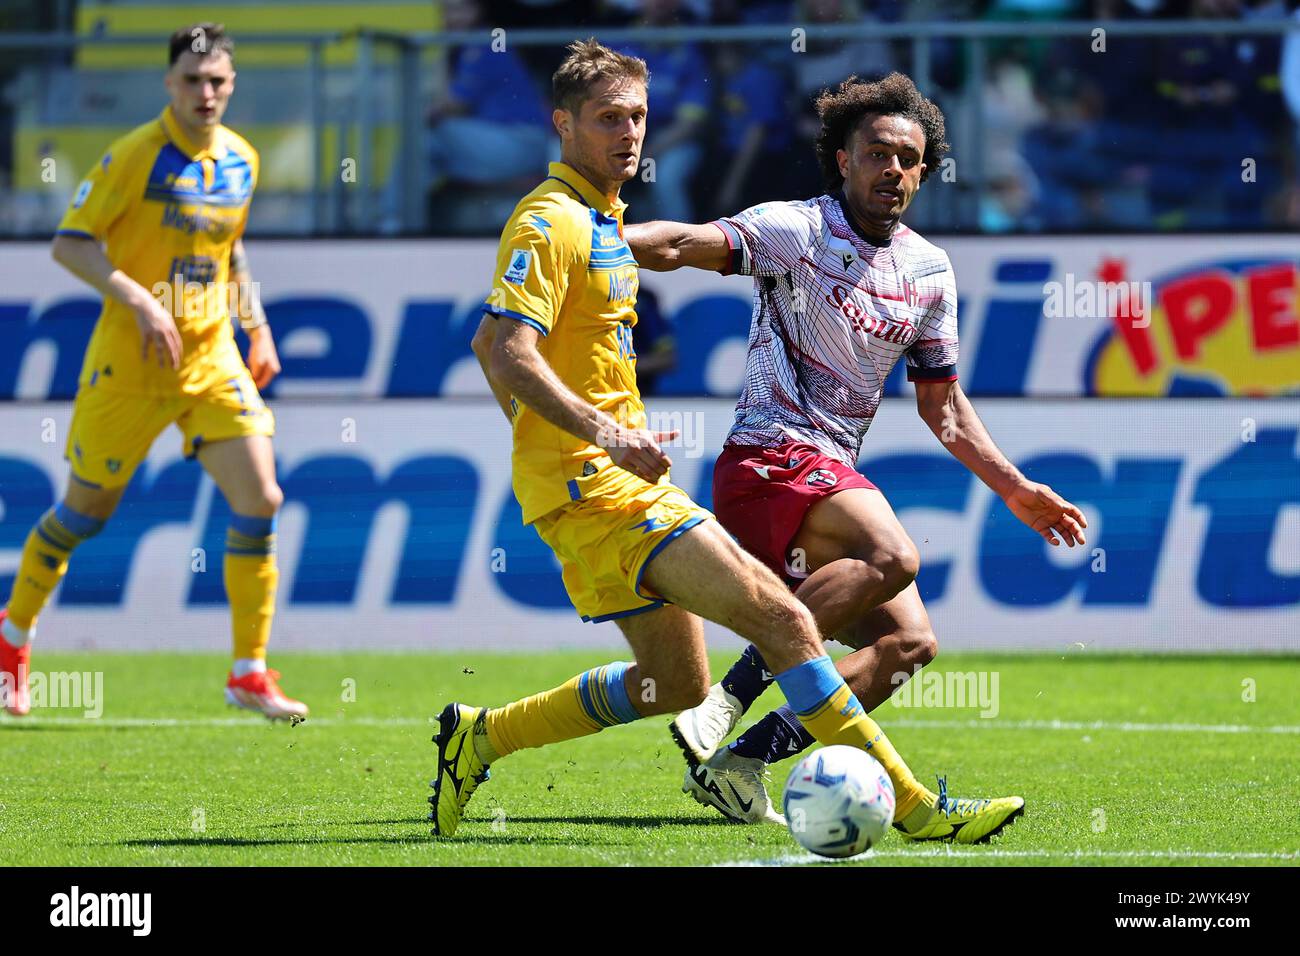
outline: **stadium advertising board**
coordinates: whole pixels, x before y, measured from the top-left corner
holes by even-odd
[[[1016,396],[1167,396],[1300,394],[1300,286],[1295,242],[1288,236],[1168,236],[1159,241],[1101,236],[1084,238],[956,238],[939,241],[951,255],[958,282],[964,387],[972,394]],[[253,269],[277,331],[285,370],[272,389],[272,396],[415,397],[486,394],[468,347],[492,271],[495,247],[491,241],[322,242],[250,241]],[[75,280],[52,262],[44,244],[5,245],[8,284],[0,301],[0,398],[71,398],[98,305]],[[670,274],[641,273],[642,286],[657,292],[664,312],[676,325],[679,365],[659,383],[662,394],[733,397],[739,387],[749,315],[750,280],[684,270]],[[901,371],[890,379],[888,395],[906,394]]]
[[[1246,651],[1300,646],[1300,400],[1035,401],[985,399],[978,406],[993,436],[1030,477],[1048,482],[1084,508],[1091,525],[1086,549],[1052,549],[1020,523],[928,433],[909,400],[886,400],[865,445],[861,469],[885,491],[922,553],[920,585],[942,645],[954,648],[1059,648]],[[313,401],[275,400],[280,480],[286,494],[279,539],[281,578],[275,644],[278,648],[537,648],[620,644],[616,624],[584,625],[566,602],[554,559],[533,531],[522,525],[509,482],[509,433],[498,408],[484,401]],[[228,513],[196,463],[181,460],[179,434],[169,430],[136,476],[117,517],[100,536],[84,544],[40,628],[47,648],[226,648],[228,623],[222,600],[221,556]],[[62,489],[66,473],[61,454],[71,407],[68,403],[0,404],[0,590],[8,590],[26,532]],[[727,401],[662,399],[650,404],[652,423],[682,429],[683,436],[670,450],[675,481],[707,505],[712,463],[733,414]],[[710,637],[724,646],[736,642],[716,630]]]

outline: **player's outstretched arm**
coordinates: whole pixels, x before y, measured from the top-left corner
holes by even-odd
[[[490,380],[500,385],[547,421],[565,431],[606,450],[615,464],[654,484],[668,471],[671,461],[659,444],[677,437],[678,432],[659,432],[624,427],[608,414],[592,406],[567,387],[538,351],[539,332],[534,327],[510,318],[502,318],[493,343],[490,361]]]
[[[711,224],[696,225],[671,221],[653,221],[625,226],[624,235],[640,267],[652,271],[670,271],[686,266],[715,271],[723,271],[729,263],[731,252],[726,236],[718,226]]]
[[[1000,451],[978,417],[973,406],[956,381],[928,382],[919,381],[915,383],[918,413],[952,455],[960,461],[997,494],[1017,517],[1055,547],[1063,540],[1069,546],[1086,544],[1084,530],[1088,523],[1081,510],[1064,499],[1046,484],[1030,481]]]
[[[500,321],[485,312],[481,317],[480,323],[472,340],[471,345],[490,388],[497,402],[505,415],[508,422],[513,422],[510,391],[493,378],[491,367],[491,358],[497,334],[497,329]]]
[[[179,368],[182,352],[182,342],[174,318],[150,292],[111,263],[98,241],[90,237],[63,233],[55,236],[50,251],[54,260],[105,297],[110,298],[132,309],[142,336],[143,353],[147,359],[150,346],[154,348],[160,365],[170,364],[173,368]]]
[[[229,271],[232,288],[232,306],[240,320],[241,326],[249,337],[248,367],[257,388],[261,391],[281,370],[278,354],[267,318],[261,302],[259,288],[252,279],[246,252],[241,238],[235,241],[231,250]]]

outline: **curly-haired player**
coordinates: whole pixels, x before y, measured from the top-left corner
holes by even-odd
[[[851,78],[816,101],[822,127],[816,147],[829,192],[807,201],[765,203],[706,225],[657,222],[626,227],[627,239],[641,267],[662,272],[684,266],[754,275],[753,313],[744,387],[713,478],[715,515],[742,545],[782,577],[812,612],[822,633],[856,649],[837,663],[838,670],[868,712],[886,700],[901,676],[933,660],[938,646],[915,582],[919,553],[880,490],[854,467],[894,365],[905,358],[920,416],[953,455],[1001,497],[1014,514],[1053,545],[1084,545],[1084,515],[1047,486],[1027,479],[996,447],[957,382],[957,295],[949,256],[900,222],[903,213],[948,148],[942,112],[899,72],[873,83]],[[690,765],[683,790],[736,820],[782,822],[763,786],[767,765],[804,750],[813,742],[786,707],[770,712],[727,749],[717,749],[772,678],[759,652],[751,645],[702,704],[677,716],[671,728]],[[913,839],[954,839],[965,844],[988,838],[1024,809],[1021,797],[956,801],[941,778],[937,794],[891,771],[899,799],[898,828]]]

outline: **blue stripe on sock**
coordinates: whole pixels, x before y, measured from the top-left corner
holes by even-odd
[[[86,539],[99,533],[105,525],[105,521],[83,514],[72,509],[63,503],[59,503],[54,510],[54,517],[64,528],[79,539]]]
[[[605,696],[605,689],[603,683],[603,667],[591,671],[588,683],[594,706],[599,715],[599,719],[604,726],[611,726],[615,724],[616,720]]]
[[[588,715],[603,727],[632,722],[640,719],[640,715],[632,705],[626,690],[625,675],[631,664],[624,662],[618,662],[579,674],[578,689],[581,706]]]
[[[35,529],[36,534],[51,547],[57,550],[67,552],[71,550],[67,545],[55,540],[38,524]]]
[[[579,675],[578,688],[581,706],[590,718],[602,726],[609,726],[609,721],[598,711],[591,685],[592,670]]]
[[[241,534],[256,538],[263,538],[275,533],[277,516],[265,517],[241,515],[236,513],[231,516],[230,527]]]
[[[276,553],[276,535],[270,535],[258,538],[240,534],[231,527],[227,532],[225,544],[226,553],[230,554],[251,555],[267,555]]]
[[[45,540],[56,542],[63,550],[70,550],[78,545],[81,540],[58,522],[51,512],[46,514],[36,526],[36,530]]]
[[[805,714],[812,712],[841,687],[844,683],[830,657],[824,655],[798,665],[776,676],[776,681],[785,695],[790,706],[796,713]]]
[[[607,698],[614,714],[620,723],[629,723],[640,719],[640,715],[633,705],[627,692],[625,677],[627,671],[632,665],[626,662],[617,662],[606,666],[604,678]]]

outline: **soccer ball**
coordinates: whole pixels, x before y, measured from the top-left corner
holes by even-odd
[[[843,745],[833,745],[819,749],[804,757],[791,772],[784,792],[784,810],[791,836],[806,849],[823,857],[846,858],[865,852],[883,838],[893,820],[896,795],[887,773],[878,761],[863,750]]]

